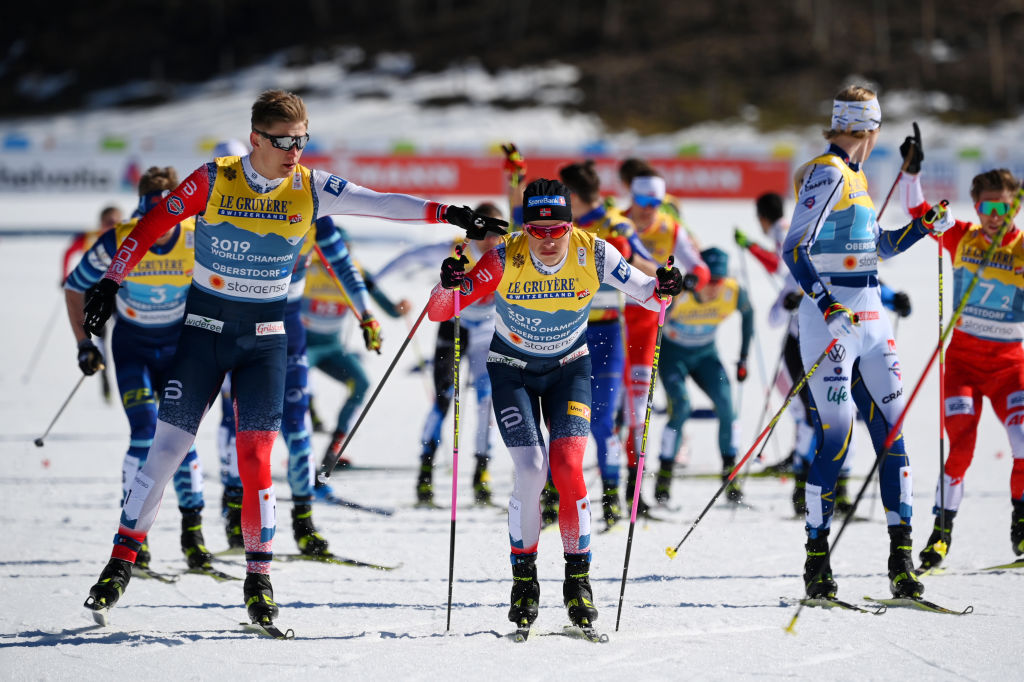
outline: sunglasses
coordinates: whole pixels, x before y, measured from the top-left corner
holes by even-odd
[[[300,150],[304,149],[309,139],[309,135],[305,134],[301,136],[282,135],[278,136],[271,135],[263,131],[253,128],[253,131],[271,142],[272,146],[280,150],[289,151],[295,147]]]
[[[641,207],[652,208],[660,206],[663,202],[663,200],[657,197],[638,195],[632,195],[633,203]]]
[[[975,208],[979,215],[994,215],[1005,216],[1009,209],[1009,204],[1005,202],[987,201],[982,201],[975,204]]]
[[[531,224],[525,224],[524,229],[528,235],[538,239],[559,239],[568,233],[572,228],[572,223],[568,222],[564,222],[551,226],[539,226]]]

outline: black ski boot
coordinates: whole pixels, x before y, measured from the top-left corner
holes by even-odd
[[[728,482],[725,490],[727,501],[738,504],[742,502],[744,496],[738,478],[738,473],[730,482],[729,477],[735,465],[735,457],[723,458],[722,481],[724,483]]]
[[[150,569],[151,553],[148,543],[148,539],[142,543],[135,559],[134,566],[143,569]]]
[[[611,480],[605,480],[602,484],[603,488],[602,497],[602,505],[603,519],[609,529],[622,519],[622,510],[619,498],[619,491],[617,483]]]
[[[241,527],[242,505],[242,488],[228,487],[224,492],[222,499],[222,515],[225,520],[225,531],[229,549],[244,549],[244,544]]]
[[[794,477],[795,481],[792,496],[792,500],[795,516],[802,517],[807,513],[806,498],[807,470],[803,471],[794,473]]]
[[[243,593],[248,614],[252,623],[264,624],[270,623],[277,617],[279,610],[273,598],[273,590],[269,575],[256,573],[247,573],[243,588]]]
[[[531,625],[536,619],[538,615],[540,590],[537,576],[536,559],[536,553],[514,555],[512,567],[513,577],[513,583],[510,600],[511,604],[507,618],[518,627]]]
[[[593,595],[589,580],[589,574],[590,562],[587,554],[565,554],[565,580],[563,584],[563,603],[567,607],[569,619],[573,624],[581,627],[592,626],[597,619],[598,612],[593,602]]]
[[[194,509],[180,508],[182,515],[181,547],[186,559],[189,569],[209,567],[213,557],[205,546],[202,530],[202,521],[201,514],[202,508]]]
[[[667,504],[670,498],[670,493],[673,471],[674,460],[668,460],[662,459],[660,462],[660,468],[657,474],[655,489],[655,501],[661,504]]]
[[[944,514],[936,514],[932,533],[927,541],[927,545],[920,553],[920,571],[925,571],[939,566],[947,554],[951,543],[951,533],[956,512],[951,510],[944,510]],[[943,528],[942,521],[943,516],[945,520],[945,525]]]
[[[837,585],[832,575],[828,540],[829,530],[818,531],[818,537],[813,539],[809,537],[805,545],[806,555],[803,578],[804,579],[806,595],[810,598],[819,598],[834,599],[837,592]]]
[[[126,588],[132,574],[132,563],[122,559],[111,558],[101,573],[96,584],[90,588],[89,595],[84,605],[88,608],[97,611],[114,606]]]
[[[549,479],[543,489],[541,495],[541,502],[542,508],[541,512],[542,524],[542,528],[546,528],[558,521],[559,499],[559,493],[553,484]]]
[[[888,561],[888,573],[890,580],[890,589],[894,598],[914,598],[921,597],[924,591],[924,586],[916,577],[913,564],[912,553],[911,527],[906,525],[888,527],[890,539],[890,553]]]
[[[1011,521],[1011,531],[1010,535],[1014,553],[1017,556],[1024,554],[1024,501],[1018,500],[1014,500]]]
[[[418,475],[416,490],[417,505],[432,506],[434,502],[432,483],[433,465],[433,457],[425,455],[421,457],[421,463]]]
[[[626,506],[631,512],[635,490],[637,475],[637,466],[629,466],[627,470]],[[649,516],[650,508],[642,495],[642,486],[641,488],[641,494],[637,504],[637,516]]]
[[[853,504],[848,492],[848,488],[849,476],[840,476],[837,481],[835,492],[835,500],[834,509],[836,514],[845,517],[853,508]]]
[[[473,476],[473,481],[474,499],[475,503],[483,505],[488,505],[492,503],[492,492],[490,486],[491,477],[488,470],[489,456],[478,452],[475,456],[476,461],[476,465]]]
[[[312,506],[308,503],[296,503],[292,510],[292,524],[294,537],[301,553],[310,556],[323,556],[329,554],[328,544],[324,537],[316,530],[312,518]]]

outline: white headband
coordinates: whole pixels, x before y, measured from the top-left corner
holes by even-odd
[[[881,111],[876,97],[865,101],[846,101],[834,100],[833,105],[831,124],[831,129],[842,132],[848,132],[877,129],[881,123]]]

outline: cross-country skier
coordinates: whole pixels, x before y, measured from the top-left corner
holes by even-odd
[[[475,502],[490,505],[492,497],[488,467],[495,430],[491,401],[492,391],[486,365],[489,344],[494,332],[494,298],[489,296],[462,310],[460,316],[460,354],[468,359],[469,371],[477,399],[473,484]],[[433,474],[435,453],[440,443],[443,423],[453,397],[454,320],[444,320],[438,326],[433,361],[434,398],[420,437],[420,466],[416,483],[417,505],[434,506]],[[398,255],[377,272],[378,279],[418,267],[435,267],[438,261],[452,255],[462,240],[449,241],[411,248]],[[466,266],[471,267],[486,253],[500,243],[499,235],[490,234],[479,240],[469,240],[463,254],[467,259]],[[475,208],[478,213],[496,218],[501,218],[500,209],[486,201]]]
[[[478,238],[488,229],[500,231],[502,222],[474,214],[468,207],[448,206],[405,195],[377,193],[326,172],[303,167],[298,163],[308,139],[306,108],[300,96],[272,89],[263,93],[253,105],[250,136],[251,154],[244,157],[227,157],[203,165],[140,220],[118,249],[109,268],[85,303],[85,331],[97,332],[114,310],[117,290],[151,245],[169,227],[192,215],[196,218],[196,265],[186,304],[184,326],[161,401],[156,430],[148,459],[129,487],[111,557],[91,591],[85,606],[100,612],[115,604],[129,582],[131,566],[155,519],[163,489],[191,446],[200,422],[228,371],[232,372],[238,428],[236,445],[243,488],[242,529],[246,549],[247,575],[242,592],[252,622],[268,624],[278,614],[269,577],[276,508],[269,458],[281,422],[286,364],[286,341],[283,318],[292,270],[303,241],[317,217],[335,214],[364,214],[403,222],[454,223]]]
[[[601,284],[607,282],[653,309],[660,307],[658,294],[668,297],[682,290],[682,277],[677,269],[659,270],[657,280],[636,269],[608,242],[572,225],[573,207],[568,188],[559,182],[539,178],[525,188],[523,202],[524,231],[508,236],[503,244],[485,254],[469,273],[464,272],[465,262],[452,257],[443,261],[440,284],[431,292],[428,317],[439,322],[451,318],[455,309],[452,290],[458,288],[466,305],[493,293],[498,317],[487,364],[494,393],[494,411],[503,440],[513,459],[515,474],[508,521],[514,581],[508,618],[519,626],[528,626],[537,617],[539,600],[536,560],[541,523],[540,496],[550,469],[561,500],[558,518],[566,564],[562,598],[573,624],[590,625],[598,618],[589,579],[591,539],[591,509],[582,471],[591,415],[591,358],[585,333],[589,309]],[[546,448],[540,423],[546,423],[550,442]]]
[[[669,500],[673,463],[682,440],[682,428],[691,411],[686,384],[687,376],[691,377],[712,401],[719,422],[718,441],[723,470],[723,478],[727,478],[735,464],[736,450],[734,428],[735,417],[728,373],[721,362],[715,342],[718,328],[733,312],[741,314],[741,344],[735,375],[738,383],[747,379],[747,357],[754,330],[754,318],[748,294],[735,279],[728,277],[728,254],[713,246],[699,253],[711,279],[700,291],[689,291],[675,298],[666,316],[659,369],[669,400],[669,416],[661,442],[660,464],[655,491],[656,500],[664,504]],[[732,479],[726,490],[728,500],[739,503],[743,496],[738,480]]]
[[[940,565],[951,543],[952,524],[964,496],[964,479],[973,457],[983,397],[988,397],[996,415],[1006,428],[1013,457],[1010,485],[1012,509],[1010,538],[1015,555],[1024,555],[1024,350],[1020,344],[1024,338],[1024,234],[1012,223],[970,296],[945,352],[944,423],[950,450],[937,485],[934,511],[935,523],[925,549],[919,554],[923,570]],[[959,221],[942,235],[942,244],[953,260],[954,308],[960,304],[985,252],[1004,223],[1014,217],[1007,214],[1021,182],[1006,169],[993,169],[977,175],[972,180],[970,192],[979,221]],[[903,150],[916,155],[902,180],[906,208],[915,219],[927,214],[932,207],[923,197],[919,173],[922,156],[919,140],[915,140],[914,153],[905,141]]]
[[[806,295],[799,306],[799,340],[804,369],[808,370],[833,340],[837,341],[809,382],[818,431],[817,447],[806,485],[806,556],[804,580],[808,597],[834,597],[837,589],[830,567],[828,543],[837,477],[847,453],[854,415],[854,403],[869,418],[869,429],[880,465],[880,489],[890,536],[888,571],[892,593],[902,598],[922,595],[923,587],[914,574],[911,552],[912,478],[903,435],[899,435],[888,452],[880,451],[888,434],[904,408],[902,373],[888,316],[882,307],[877,280],[877,261],[900,253],[934,230],[939,233],[953,223],[948,213],[929,215],[897,230],[883,231],[878,225],[861,164],[869,158],[877,139],[882,114],[875,93],[865,88],[851,85],[835,95],[830,129],[823,134],[830,145],[826,152],[799,167],[795,175],[796,206],[783,249],[783,259]]]
[[[171,364],[184,318],[185,299],[190,285],[194,263],[194,219],[190,217],[175,223],[154,241],[118,292],[112,347],[119,393],[130,428],[130,442],[122,464],[122,500],[127,496],[129,486],[147,458],[157,422],[158,397],[170,375]],[[83,310],[86,292],[100,280],[118,249],[138,223],[137,217],[102,233],[88,249],[65,282],[65,296],[71,328],[77,342],[79,367],[84,374],[92,375],[104,365],[103,354],[85,330]],[[204,543],[201,514],[204,507],[201,462],[193,445],[173,474],[174,486],[182,519],[181,546],[190,569],[208,568],[212,557]],[[139,182],[139,214],[143,216],[180,183],[174,167],[153,167],[145,171]],[[150,548],[144,542],[134,562],[141,569],[149,569]]]

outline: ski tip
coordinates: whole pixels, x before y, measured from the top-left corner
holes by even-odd
[[[671,547],[666,547],[665,551],[667,556],[671,559],[674,559],[677,555],[677,550],[676,550]]]

